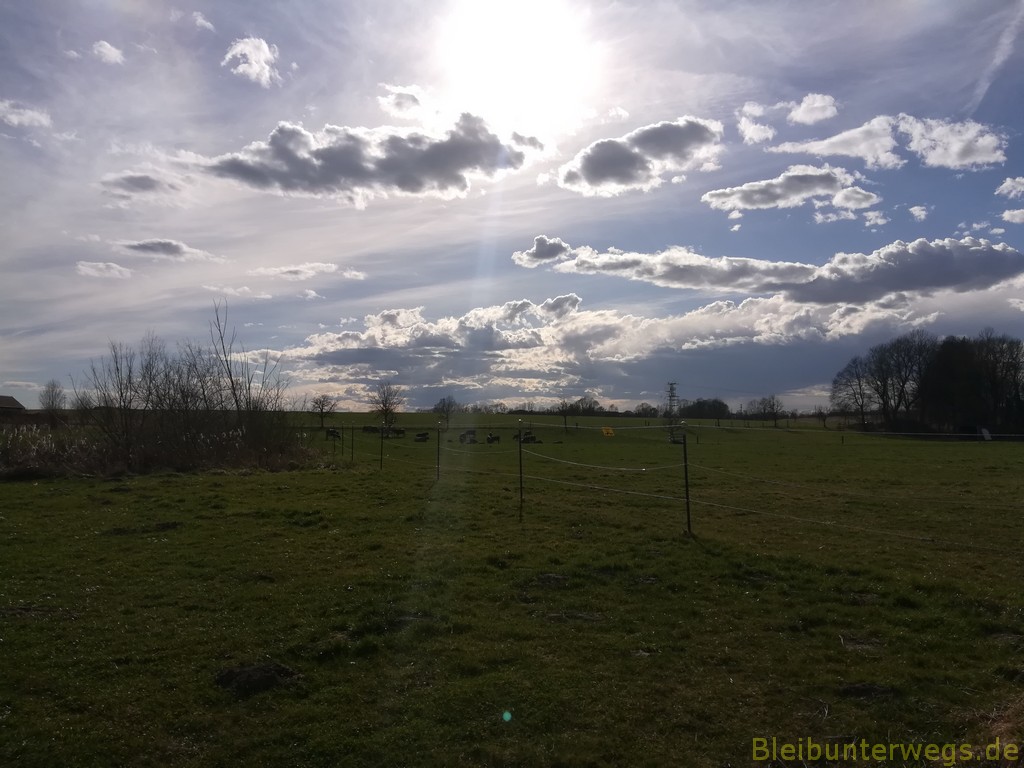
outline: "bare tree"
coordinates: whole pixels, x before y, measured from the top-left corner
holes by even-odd
[[[562,416],[564,431],[568,434],[568,417],[575,412],[576,405],[563,397],[552,409],[554,412]]]
[[[452,415],[462,410],[462,406],[450,395],[440,399],[436,405],[432,408],[433,412],[438,414],[443,418],[445,429],[448,429]]]
[[[779,418],[785,413],[784,406],[782,402],[775,394],[762,398],[758,402],[758,409],[764,419],[772,419],[773,426],[777,427]]]
[[[845,413],[856,411],[859,416],[859,423],[862,428],[866,422],[867,411],[874,408],[877,403],[867,362],[862,356],[856,356],[833,378],[830,396],[830,403],[835,411]]]
[[[318,416],[320,421],[320,429],[324,428],[325,417],[330,414],[335,412],[337,408],[337,403],[335,399],[329,395],[325,394],[317,394],[310,400],[310,411]]]
[[[378,383],[376,388],[368,394],[372,412],[378,414],[384,422],[385,428],[390,428],[396,420],[398,412],[405,403],[404,391],[401,387],[386,381]]]
[[[67,404],[67,397],[64,389],[60,382],[55,379],[51,379],[45,384],[39,397],[39,401],[41,409],[52,416],[57,412],[64,410]]]
[[[823,429],[828,429],[827,422],[830,414],[830,410],[819,404],[813,407],[812,414],[815,418],[821,421]]]

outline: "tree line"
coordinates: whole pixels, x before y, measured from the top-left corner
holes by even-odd
[[[0,446],[0,464],[7,466],[33,466],[41,471],[114,473],[148,471],[158,467],[182,470],[216,467],[283,467],[301,458],[303,449],[297,433],[289,421],[286,382],[269,352],[258,355],[247,352],[227,327],[227,306],[215,305],[208,343],[185,341],[173,348],[154,334],[147,334],[138,346],[111,341],[106,356],[92,362],[67,393],[55,379],[46,384],[39,402],[53,427],[62,422],[77,429],[52,430],[46,439],[12,441]]]
[[[982,428],[1001,433],[1024,431],[1024,344],[1021,340],[986,329],[976,337],[948,336],[941,339],[922,330],[916,330],[870,348],[865,354],[853,357],[833,378],[830,403],[834,411],[855,415],[864,426],[876,418],[886,428],[898,431],[974,432]]]

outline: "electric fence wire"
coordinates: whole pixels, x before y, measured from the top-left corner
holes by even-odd
[[[824,527],[906,540],[995,553],[1015,557],[1020,555],[1019,551],[986,545],[957,541],[887,529],[853,525],[832,520],[823,520],[690,498],[691,504],[746,514],[785,520]],[[445,465],[443,471],[515,479],[524,479],[614,494],[628,495],[677,502],[687,501],[684,497],[650,493],[562,480],[534,475],[528,475]],[[785,483],[743,474],[691,464],[690,466],[771,484],[817,490],[805,485]],[[435,469],[436,465],[402,459],[385,453],[386,460],[424,469]],[[556,459],[530,451],[523,451],[528,454],[562,463],[589,468],[615,470],[619,468],[582,464]],[[452,452],[477,456],[486,455],[473,452],[452,450]],[[855,494],[871,498],[880,498],[871,494]],[[1004,507],[1008,509],[1017,509],[1017,507]]]
[[[553,462],[582,467],[609,471],[632,472],[638,472],[655,471],[665,469],[679,469],[684,466],[682,463],[649,467],[615,467],[609,466],[588,464],[561,459],[529,450],[523,448],[523,453],[545,459]]]

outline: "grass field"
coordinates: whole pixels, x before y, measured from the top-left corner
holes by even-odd
[[[827,430],[692,426],[687,443],[693,537],[687,537],[682,445],[670,444],[663,429],[628,429],[631,423],[582,420],[565,432],[557,417],[524,422],[542,442],[519,447],[512,439],[517,419],[484,417],[477,437],[494,430],[500,443],[463,445],[456,438],[471,422],[453,424],[438,446],[433,417],[403,417],[406,438],[382,441],[335,418],[344,435],[337,443],[311,431],[310,445],[324,454],[323,470],[43,480],[0,484],[0,766],[457,766],[750,765],[752,738],[975,744],[1024,737],[1024,618],[1021,597],[1023,443],[918,441]],[[418,429],[432,429],[428,443],[412,442]]]

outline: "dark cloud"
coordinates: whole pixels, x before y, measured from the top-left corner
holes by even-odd
[[[418,86],[396,86],[384,84],[384,87],[388,93],[377,98],[378,103],[382,110],[391,115],[401,118],[413,117],[424,104],[424,94]]]
[[[539,237],[542,253],[547,247],[554,270],[567,273],[612,275],[670,288],[728,293],[776,294],[791,302],[820,304],[879,301],[890,295],[926,296],[940,290],[964,292],[988,289],[1008,279],[1024,275],[1024,254],[1006,245],[975,238],[928,240],[922,238],[909,243],[898,240],[869,254],[837,253],[823,265],[733,257],[706,257],[686,247],[674,246],[655,253],[627,252],[613,248],[603,253],[586,246],[570,248],[558,238]],[[517,252],[512,258],[524,266],[535,266],[542,261]]]
[[[877,300],[889,294],[901,292],[924,295],[940,290],[963,292],[988,289],[1005,280],[1024,274],[1024,254],[1005,244],[994,244],[986,240],[967,237],[961,240],[950,238],[931,241],[921,238],[912,242],[896,241],[871,253],[836,254],[828,263],[816,269],[814,277],[799,284],[781,286],[786,295],[794,301],[824,303],[841,301],[854,302]]]
[[[539,235],[534,238],[534,246],[527,250],[514,252],[511,259],[517,264],[524,267],[531,268],[543,263],[562,258],[571,254],[572,250],[569,245],[559,238],[549,238],[544,235]]]
[[[104,175],[99,181],[99,186],[105,196],[117,201],[116,205],[124,207],[133,201],[144,201],[162,204],[176,204],[181,200],[187,185],[191,183],[191,178],[167,168],[162,168],[147,162],[133,168],[118,172]]]
[[[540,151],[544,149],[543,143],[535,137],[531,136],[525,136],[514,131],[511,135],[512,140],[516,145],[531,148]]]
[[[241,151],[212,159],[200,167],[208,173],[258,188],[305,195],[339,197],[360,205],[370,198],[396,193],[413,195],[435,194],[447,197],[464,193],[470,186],[469,177],[473,175],[491,177],[506,169],[519,169],[525,160],[524,153],[503,142],[488,129],[482,119],[464,113],[454,128],[441,139],[418,133],[396,133],[389,129],[356,129],[329,125],[317,133],[309,132],[301,126],[285,122],[279,123],[266,142],[255,142]]]
[[[179,191],[180,186],[156,175],[149,173],[125,171],[120,173],[108,174],[101,179],[100,183],[110,194],[128,196],[140,193],[169,193]]]
[[[801,206],[812,198],[830,197],[833,205],[841,207],[863,207],[866,200],[874,196],[852,185],[856,177],[842,168],[822,167],[800,165],[792,166],[776,178],[745,183],[741,186],[708,191],[700,199],[714,209],[731,211],[753,209],[787,208]]]
[[[599,186],[611,183],[626,186],[641,184],[651,177],[651,164],[642,154],[621,141],[606,139],[592,145],[580,155],[578,169],[572,169],[563,174],[563,184],[570,185],[584,183],[591,186]]]
[[[613,195],[628,189],[650,189],[662,183],[662,174],[716,167],[723,130],[720,122],[689,117],[684,117],[674,121],[665,121],[640,128],[620,138],[598,140],[581,151],[572,161],[561,168],[559,174],[559,185],[587,195]]]
[[[135,254],[147,256],[156,259],[175,261],[207,261],[222,262],[226,260],[205,251],[192,247],[183,242],[169,239],[149,239],[138,241],[118,241],[116,245]]]
[[[582,301],[581,297],[574,293],[570,293],[545,300],[542,304],[537,307],[537,311],[542,314],[557,318],[562,318],[578,310]]]

